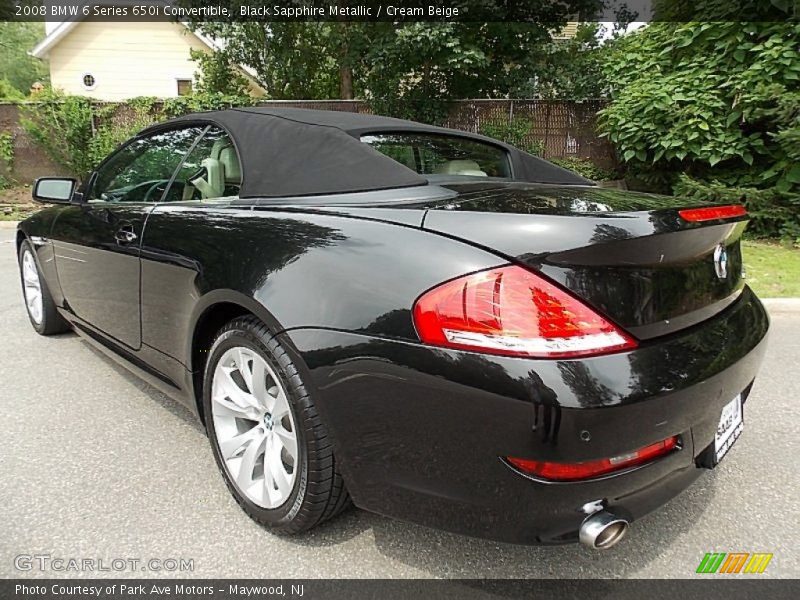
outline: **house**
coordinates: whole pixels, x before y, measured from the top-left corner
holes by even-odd
[[[51,86],[69,94],[86,96],[107,101],[119,101],[138,96],[173,97],[190,93],[196,84],[197,63],[191,59],[190,50],[213,52],[220,48],[213,40],[192,31],[185,24],[165,21],[137,22],[79,20],[48,25],[46,37],[30,53],[37,58],[49,60]],[[245,67],[239,67],[249,84],[251,95],[260,96],[266,94],[255,78],[253,72]]]
[[[555,40],[568,40],[576,37],[580,23],[576,21],[570,21],[561,29],[552,33],[552,38]]]

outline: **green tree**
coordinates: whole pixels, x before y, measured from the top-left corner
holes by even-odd
[[[542,54],[542,47],[551,43],[551,32],[562,27],[573,14],[593,11],[601,4],[600,0],[566,0],[562,3],[517,3],[512,4],[495,0],[463,0],[459,4],[488,17],[486,22],[345,22],[199,22],[195,24],[204,34],[226,40],[226,51],[235,61],[252,67],[271,97],[279,99],[322,99],[360,97],[369,100],[376,111],[428,121],[441,120],[451,99],[475,97],[502,97],[514,94],[535,77],[536,57]],[[519,22],[501,22],[500,15],[512,9]],[[244,0],[230,0],[227,4],[235,13]],[[196,4],[198,0],[179,0],[185,4]],[[337,0],[336,5],[353,4],[344,0]]]
[[[331,46],[332,38],[331,29],[340,24],[308,22],[280,22],[270,23],[248,22],[207,22],[195,24],[207,35],[226,39],[225,53],[234,62],[247,65],[254,69],[260,82],[272,99],[298,99],[337,98],[339,89],[338,80],[337,50]]]
[[[601,113],[601,129],[616,146],[629,171],[655,186],[691,194],[693,189],[707,194],[713,186],[718,197],[721,188],[730,189],[729,197],[749,199],[757,217],[755,232],[766,235],[800,238],[800,74],[800,24],[778,21],[758,23],[715,22],[655,23],[618,41],[605,69],[612,86],[612,104]]]
[[[37,81],[46,81],[48,77],[47,64],[27,54],[44,36],[44,25],[40,22],[20,22],[0,21],[0,80],[5,80],[24,96],[28,96],[32,84]]]
[[[245,96],[248,92],[248,81],[241,73],[237,65],[225,51],[210,52],[191,50],[191,57],[199,66],[197,91],[201,93],[219,94],[237,96]]]
[[[601,43],[602,26],[596,22],[579,24],[575,37],[567,39],[555,39],[543,44],[539,52],[531,54],[529,68],[532,76],[515,90],[515,95],[527,98],[563,99],[576,101],[606,97],[609,92],[609,85],[604,68],[607,55],[612,51],[614,41]]]

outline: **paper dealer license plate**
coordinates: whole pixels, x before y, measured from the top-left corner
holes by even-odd
[[[727,453],[740,435],[743,429],[743,419],[742,398],[740,394],[723,407],[715,437],[715,462],[718,463]]]

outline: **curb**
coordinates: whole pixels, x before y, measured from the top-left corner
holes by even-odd
[[[0,229],[16,229],[17,225],[18,225],[19,221],[0,221]]]
[[[767,308],[769,313],[773,314],[780,313],[800,313],[800,298],[766,298],[761,300],[762,304]]]

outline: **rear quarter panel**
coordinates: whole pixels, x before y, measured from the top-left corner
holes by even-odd
[[[190,366],[192,331],[203,312],[218,302],[236,302],[260,316],[274,332],[297,328],[323,328],[417,341],[410,312],[414,301],[425,290],[448,279],[505,262],[491,253],[416,228],[372,220],[300,211],[185,205],[158,205],[148,219],[142,247],[142,341]]]

